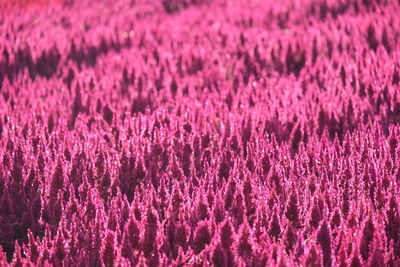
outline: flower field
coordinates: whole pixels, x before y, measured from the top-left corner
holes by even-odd
[[[400,1],[396,0],[246,0],[112,0],[16,1],[0,1],[0,266],[324,266],[400,266]]]

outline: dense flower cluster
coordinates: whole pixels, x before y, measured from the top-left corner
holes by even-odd
[[[177,0],[169,1],[125,0],[77,1],[69,0],[59,4],[0,10],[0,265],[25,266],[171,266],[400,266],[400,0],[318,0],[294,1]]]

